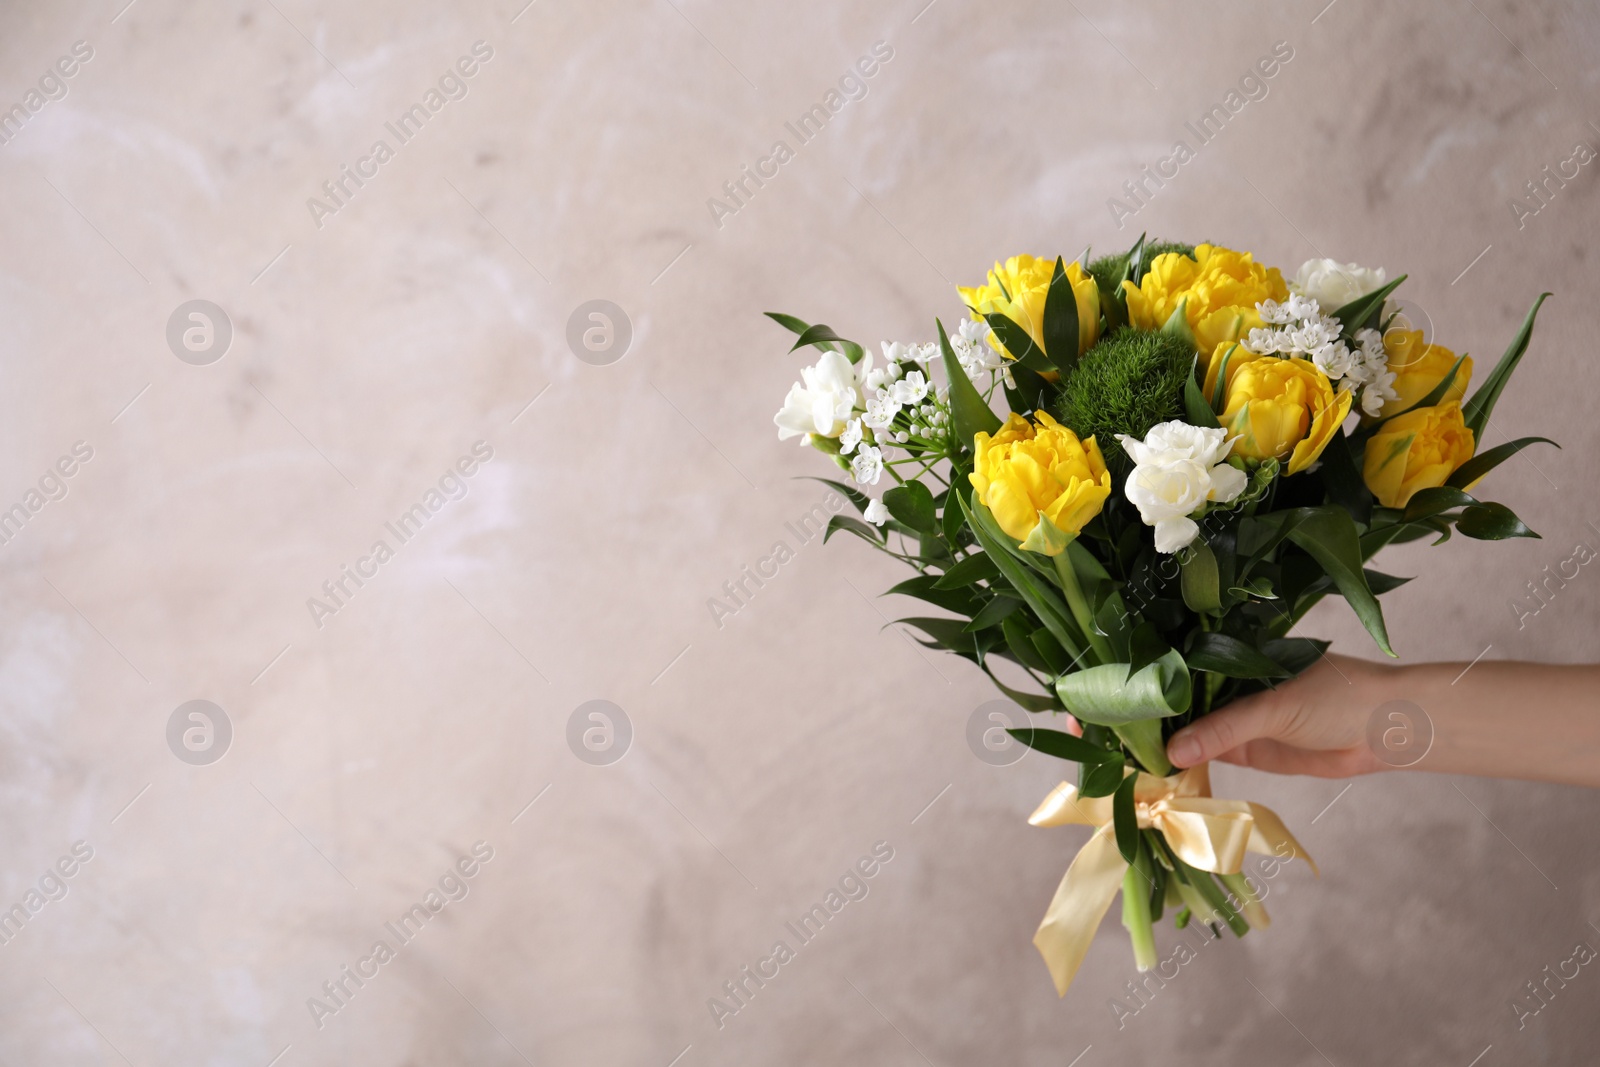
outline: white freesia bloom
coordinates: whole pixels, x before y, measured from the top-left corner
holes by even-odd
[[[840,436],[862,398],[861,385],[866,375],[870,373],[871,356],[864,357],[861,363],[854,365],[841,353],[829,350],[824,352],[816,364],[802,370],[802,380],[791,387],[782,407],[774,418],[780,440],[808,434],[832,438]]]
[[[1141,520],[1154,528],[1156,549],[1162,553],[1174,553],[1193,542],[1200,529],[1190,516],[1208,502],[1229,503],[1245,490],[1248,480],[1242,471],[1224,462],[1233,445],[1221,428],[1196,427],[1176,420],[1153,426],[1142,442],[1123,434],[1116,437],[1136,466],[1125,483],[1125,494],[1140,512]]]
[[[1323,308],[1333,311],[1358,298],[1381,288],[1386,283],[1386,272],[1381,268],[1373,269],[1365,268],[1353,263],[1341,264],[1331,259],[1312,259],[1305,262],[1296,274],[1293,285],[1297,292],[1317,301]]]
[[[859,484],[876,484],[880,479],[883,469],[882,453],[877,447],[870,445],[862,445],[856,452],[851,464],[852,478]]]
[[[880,527],[884,525],[889,517],[889,511],[880,499],[872,499],[864,509],[863,518],[868,522]]]

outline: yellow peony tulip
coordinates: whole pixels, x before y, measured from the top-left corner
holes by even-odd
[[[1416,491],[1441,485],[1475,453],[1474,432],[1465,425],[1459,403],[1449,402],[1401,415],[1388,421],[1367,443],[1363,471],[1365,482],[1383,506],[1402,509]]]
[[[978,287],[958,287],[958,292],[977,320],[994,313],[1002,314],[1020,325],[1040,348],[1044,351],[1043,320],[1046,298],[1054,272],[1055,260],[1021,255],[1009,258],[1004,265],[996,263],[985,284]],[[1065,277],[1072,287],[1077,307],[1079,330],[1079,356],[1098,340],[1100,308],[1097,285],[1077,261],[1065,264]],[[1009,358],[1018,358],[992,338],[992,343]]]
[[[1340,429],[1351,407],[1352,395],[1347,389],[1335,394],[1327,376],[1309,360],[1256,356],[1241,362],[1243,348],[1230,359],[1226,375],[1226,406],[1218,421],[1236,439],[1232,454],[1258,460],[1287,458],[1286,474],[1297,474],[1315,461]]]
[[[1279,270],[1255,263],[1251,255],[1207,244],[1196,245],[1193,261],[1180,253],[1167,253],[1156,257],[1141,283],[1123,282],[1131,326],[1148,331],[1162,327],[1186,297],[1186,317],[1204,359],[1220,344],[1236,341],[1263,325],[1255,305],[1267,299],[1282,301],[1288,299],[1288,290]]]
[[[1406,410],[1425,398],[1444,378],[1456,361],[1456,353],[1439,345],[1424,344],[1422,330],[1389,329],[1383,338],[1388,370],[1395,374],[1393,387],[1399,398],[1386,402],[1379,416],[1390,416]],[[1464,396],[1473,367],[1470,357],[1465,357],[1453,382],[1439,403],[1460,403]]]
[[[1058,424],[1048,413],[1038,412],[1036,425],[1013,413],[995,436],[980,432],[975,437],[974,471],[968,476],[980,502],[989,508],[1002,530],[1015,539],[1026,542],[1040,524],[1041,514],[1063,533],[1075,535],[1100,512],[1112,489],[1112,479],[1094,437],[1081,440],[1069,429]],[[1045,555],[1056,555],[1065,549],[1065,543],[1041,548]]]

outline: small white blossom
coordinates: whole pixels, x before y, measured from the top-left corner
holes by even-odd
[[[890,390],[880,388],[872,399],[865,404],[866,413],[862,420],[866,426],[879,430],[887,428],[899,413],[901,406]]]
[[[883,463],[881,450],[871,445],[861,445],[852,460],[851,467],[852,477],[857,484],[877,484],[883,472]]]
[[[841,453],[847,455],[861,442],[863,435],[863,426],[860,418],[853,418],[846,426],[839,439]]]
[[[871,499],[863,511],[863,518],[868,522],[880,527],[884,525],[890,516],[888,510],[880,499]]]
[[[853,366],[843,354],[826,350],[815,365],[802,370],[802,380],[792,386],[781,409],[774,418],[780,440],[807,434],[815,434],[825,437],[838,437],[860,400],[863,379],[870,371],[870,356]]]
[[[928,392],[928,384],[924,375],[921,371],[910,371],[899,381],[895,383],[893,393],[897,401],[905,405],[915,404],[925,398]]]

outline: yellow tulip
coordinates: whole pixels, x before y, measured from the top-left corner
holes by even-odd
[[[1425,398],[1444,378],[1456,361],[1456,353],[1439,345],[1424,344],[1422,330],[1390,329],[1383,338],[1388,370],[1395,374],[1393,388],[1399,396],[1384,405],[1380,416],[1390,416],[1406,410]],[[1472,371],[1472,360],[1466,356],[1453,382],[1440,399],[1440,403],[1460,403],[1464,396]]]
[[[1449,402],[1401,415],[1388,421],[1367,443],[1363,471],[1365,482],[1383,506],[1402,509],[1416,491],[1441,485],[1475,453],[1474,432],[1465,425],[1459,403]]]
[[[1059,424],[1046,412],[1037,413],[1037,425],[1014,413],[995,436],[980,432],[975,437],[975,462],[969,478],[980,502],[989,508],[1002,531],[1019,541],[1028,542],[1044,517],[1064,534],[1075,535],[1100,512],[1112,489],[1112,478],[1093,436],[1081,441],[1071,430]],[[1064,542],[1039,548],[1046,555],[1057,555],[1066,548]]]
[[[1044,350],[1043,319],[1046,299],[1054,272],[1055,260],[1021,255],[1009,258],[1004,264],[996,263],[985,284],[978,287],[958,287],[958,292],[977,320],[994,313],[1003,314],[1021,326],[1040,349]],[[1065,277],[1072,287],[1077,309],[1079,336],[1078,356],[1098,341],[1100,306],[1097,285],[1076,260],[1065,265]],[[992,337],[991,342],[1010,359],[1018,358]]]
[[[1335,394],[1327,376],[1309,360],[1256,356],[1241,362],[1243,348],[1230,359],[1226,375],[1226,406],[1218,421],[1236,439],[1232,454],[1250,459],[1287,459],[1286,474],[1297,474],[1315,461],[1340,429],[1351,407],[1352,395],[1347,389]]]
[[[1123,282],[1131,326],[1148,331],[1163,326],[1183,300],[1187,299],[1185,315],[1202,355],[1212,353],[1219,344],[1236,341],[1263,325],[1255,305],[1268,299],[1280,301],[1288,299],[1288,289],[1278,269],[1258,265],[1250,254],[1206,244],[1196,245],[1195,260],[1176,252],[1157,256],[1139,285]]]

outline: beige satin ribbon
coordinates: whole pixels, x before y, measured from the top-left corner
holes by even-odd
[[[1202,764],[1166,778],[1140,772],[1134,788],[1139,827],[1159,830],[1176,855],[1191,867],[1218,874],[1238,874],[1246,851],[1281,856],[1281,845],[1291,846],[1290,858],[1304,858],[1316,872],[1316,864],[1271,809],[1249,802],[1211,798],[1208,764]],[[1064,996],[1082,962],[1097,929],[1123,883],[1127,865],[1116,845],[1113,822],[1113,797],[1082,798],[1076,787],[1065,781],[1055,788],[1028,819],[1032,826],[1088,825],[1098,828],[1071,863],[1033,939],[1050,970],[1059,994]]]

